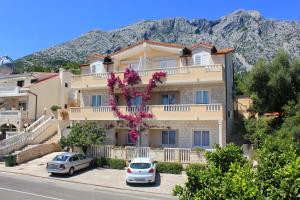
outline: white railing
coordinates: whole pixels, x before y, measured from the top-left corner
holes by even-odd
[[[185,148],[164,148],[164,161],[169,162],[174,162],[189,163],[190,161],[190,159],[191,149]]]
[[[8,86],[4,87],[0,87],[0,94],[9,94],[7,93],[11,94],[15,94],[20,93],[20,87],[16,86]]]
[[[215,112],[220,111],[221,107],[221,105],[219,104],[209,104],[207,105],[206,106],[206,111],[211,112]]]
[[[112,112],[112,110],[110,106],[102,106],[98,107],[93,107],[93,112]]]
[[[223,70],[223,65],[206,65],[204,66],[207,72],[219,72]]]
[[[135,147],[127,146],[125,147],[126,155],[126,159],[132,159],[138,157],[149,157],[150,147]]]
[[[19,118],[17,119],[21,118],[21,111],[17,110],[7,110],[5,111],[0,111],[0,119],[3,118],[8,119],[12,119]]]
[[[140,106],[132,106],[128,107],[127,105],[126,110],[126,112],[141,112],[139,111],[148,112],[149,110],[149,106],[142,107]]]
[[[190,105],[164,105],[163,108],[164,111],[167,112],[189,112],[191,108]]]
[[[42,117],[30,126],[26,131],[13,136],[7,139],[0,141],[0,158],[6,155],[15,151],[19,150],[25,146],[31,144],[37,144],[44,140],[50,138],[52,133],[47,133],[47,129],[52,125],[54,125],[55,119],[52,119],[52,117],[46,118],[44,117],[46,116],[42,116]]]

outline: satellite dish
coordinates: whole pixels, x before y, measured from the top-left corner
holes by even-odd
[[[1,58],[0,56],[0,76],[7,75],[11,74],[13,71],[13,61],[10,57],[6,56],[2,56]]]

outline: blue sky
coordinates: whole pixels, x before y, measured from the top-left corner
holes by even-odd
[[[109,31],[145,19],[158,19],[172,17],[184,17],[188,19],[199,18],[216,19],[238,9],[254,9],[260,11],[264,17],[287,20],[300,20],[300,0],[195,0],[150,0],[146,1],[124,0],[107,0],[103,1],[99,0],[6,0],[0,0],[0,18],[2,21],[0,31],[0,55],[8,55],[15,59],[45,48],[64,42],[77,37],[82,34],[93,29],[99,29]]]

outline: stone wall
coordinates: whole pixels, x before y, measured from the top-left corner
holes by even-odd
[[[35,159],[51,153],[53,152],[57,152],[61,150],[58,144],[41,144],[25,150],[24,150],[16,154],[17,156],[17,164],[21,164]]]

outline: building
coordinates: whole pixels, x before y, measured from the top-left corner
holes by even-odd
[[[22,131],[31,124],[45,114],[50,114],[50,109],[52,105],[57,105],[63,108],[65,107],[68,101],[68,95],[70,79],[69,73],[62,70],[58,73],[48,73],[32,72],[34,73],[0,75],[0,140],[5,139]]]
[[[233,120],[233,97],[232,93],[233,83],[233,75],[232,54],[234,50],[230,48],[217,50],[215,46],[207,43],[198,43],[188,47],[177,44],[164,43],[152,41],[143,41],[119,50],[106,56],[100,54],[96,54],[88,57],[89,63],[82,66],[82,74],[72,76],[71,87],[75,92],[74,101],[68,115],[72,123],[76,123],[88,120],[95,121],[103,126],[110,124],[115,125],[107,137],[106,144],[121,146],[133,145],[128,136],[128,128],[125,122],[115,117],[110,108],[107,89],[107,78],[112,71],[119,75],[123,76],[122,72],[128,67],[135,68],[142,78],[142,83],[146,85],[153,72],[164,70],[167,74],[165,83],[154,89],[152,94],[152,98],[149,104],[149,111],[154,114],[155,118],[147,121],[149,128],[142,132],[142,146],[149,147],[172,147],[189,148],[200,147],[206,149],[212,149],[215,144],[226,145],[226,136],[231,132]],[[128,111],[124,99],[120,94],[116,93],[120,109],[124,112]]]

